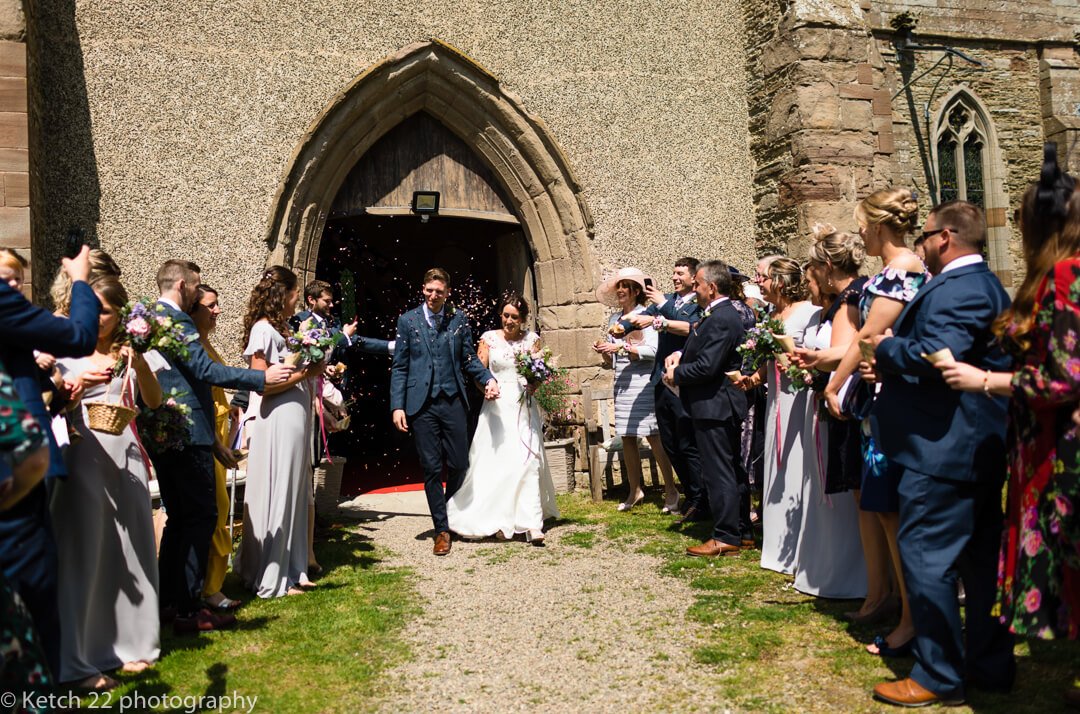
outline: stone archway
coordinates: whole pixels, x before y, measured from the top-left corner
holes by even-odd
[[[563,154],[540,119],[527,113],[518,97],[504,89],[495,77],[450,45],[434,40],[408,46],[367,70],[337,95],[316,119],[295,152],[279,187],[267,234],[271,261],[292,266],[306,280],[314,276],[320,238],[337,191],[355,163],[380,137],[414,113],[423,110],[444,124],[486,161],[504,187],[528,239],[534,257],[539,310],[592,302],[596,273],[589,244],[593,231],[593,220],[583,200],[582,191]]]

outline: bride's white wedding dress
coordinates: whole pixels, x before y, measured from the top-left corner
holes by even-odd
[[[558,516],[554,487],[544,455],[542,418],[535,402],[530,408],[520,400],[525,384],[516,371],[515,354],[531,350],[539,337],[530,331],[523,339],[512,343],[505,340],[501,330],[487,331],[480,338],[489,347],[489,369],[498,382],[500,395],[497,399],[484,402],[469,453],[469,467],[462,486],[446,503],[450,530],[464,537],[486,537],[500,532],[508,539],[515,534],[542,529],[544,519]]]

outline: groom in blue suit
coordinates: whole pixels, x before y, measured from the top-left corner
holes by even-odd
[[[874,698],[904,707],[963,702],[966,685],[1008,691],[1015,676],[1012,636],[991,612],[995,601],[998,550],[1002,525],[1001,494],[1005,472],[1006,400],[989,394],[953,391],[927,357],[947,348],[954,359],[991,371],[1006,371],[1010,365],[991,332],[992,322],[1009,306],[1009,298],[980,255],[987,228],[980,208],[957,200],[937,207],[929,214],[922,234],[929,271],[935,276],[906,307],[893,326],[897,335],[878,338],[874,361],[883,385],[871,415],[873,434],[891,467],[901,469],[899,547],[915,629],[913,649],[916,664],[908,678],[875,686]],[[966,643],[957,596],[957,577],[964,582],[966,597]]]
[[[435,530],[434,555],[445,555],[450,552],[451,542],[445,500],[454,494],[461,485],[468,467],[467,402],[466,373],[475,383],[485,385],[485,399],[496,399],[499,395],[498,383],[477,356],[466,315],[447,304],[450,281],[448,273],[440,268],[432,268],[425,274],[423,282],[424,303],[398,318],[391,378],[391,406],[393,423],[399,431],[408,433],[410,422],[414,431],[416,446],[425,477],[425,490]],[[448,471],[445,492],[441,480],[444,463]]]
[[[229,466],[235,465],[230,454],[220,452],[214,433],[214,407],[211,386],[262,392],[265,385],[284,381],[293,370],[287,365],[272,365],[265,371],[229,367],[212,360],[199,343],[197,330],[188,313],[196,301],[201,271],[196,264],[184,260],[168,260],[156,273],[160,296],[156,306],[181,327],[188,344],[189,355],[186,359],[168,358],[169,368],[159,373],[158,378],[164,393],[174,389],[179,393],[177,401],[191,408],[189,438],[183,449],[152,456],[168,518],[162,536],[159,553],[160,602],[163,608],[176,608],[174,630],[180,633],[194,633],[231,626],[236,620],[230,615],[217,615],[202,607],[201,596],[212,535],[217,523],[214,468],[214,458]]]

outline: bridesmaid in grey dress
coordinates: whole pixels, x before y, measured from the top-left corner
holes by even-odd
[[[804,478],[818,478],[816,459],[812,452],[807,453],[804,435],[811,427],[814,404],[812,391],[797,390],[774,359],[761,368],[756,378],[760,380],[762,370],[768,385],[762,505],[762,544],[761,567],[787,574],[793,574],[803,518],[803,503],[802,498]],[[802,272],[798,263],[791,258],[781,257],[768,266],[768,277],[761,283],[765,298],[775,305],[775,316],[784,321],[785,334],[792,337],[796,347],[802,347],[807,326],[821,309],[805,300]]]
[[[320,362],[299,368],[283,383],[266,387],[262,395],[252,393],[248,411],[249,452],[244,502],[243,538],[234,566],[244,583],[263,599],[301,593],[314,585],[307,576],[308,558],[307,523],[311,483],[310,457],[312,392],[311,381],[323,367]],[[283,334],[288,334],[287,319],[294,312],[299,296],[297,277],[287,268],[276,266],[268,269],[252,292],[245,321],[247,340],[244,355],[251,369],[265,369],[270,365],[283,362],[288,354]]]
[[[139,356],[126,347],[117,350],[113,343],[119,324],[118,313],[129,298],[117,279],[107,275],[92,284],[102,304],[98,342],[94,354],[84,358],[64,358],[56,362],[66,381],[81,384],[85,389],[80,406],[70,416],[79,437],[66,449],[65,460],[71,477],[55,482],[50,507],[59,556],[59,606],[62,638],[59,680],[98,690],[116,686],[116,681],[102,673],[119,668],[126,672],[139,672],[159,657],[158,576],[150,494],[148,460],[136,436],[134,423],[115,435],[89,429],[85,404],[94,401],[121,402],[122,378],[109,374],[118,357],[132,356],[134,375],[129,384],[128,404],[139,394],[147,406],[158,407],[163,397],[155,373],[168,365],[155,351]]]

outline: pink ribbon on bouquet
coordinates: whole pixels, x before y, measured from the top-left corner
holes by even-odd
[[[517,420],[520,424],[521,411],[532,397],[526,392],[523,393],[523,399],[519,400],[519,410]],[[540,459],[540,454],[533,451],[530,444],[523,439],[519,430],[519,440],[525,447],[529,455]],[[532,433],[531,418],[531,408],[527,408],[526,411],[530,435]],[[527,456],[524,463],[528,463],[529,457]]]
[[[778,393],[775,400],[776,408],[776,435],[775,439],[777,454],[777,472],[781,471],[782,465],[783,433],[779,397]],[[778,361],[774,359],[775,380],[777,392],[781,390],[781,375]]]
[[[317,413],[321,437],[324,448],[324,453],[328,462],[332,464],[333,460],[329,451],[325,425],[325,418],[322,398],[323,388],[323,377],[321,373],[316,379],[315,392],[316,390],[315,401],[316,413]]]
[[[141,440],[134,417],[128,425],[134,436],[137,446],[142,457],[147,470],[148,478],[153,478],[151,467],[151,460]],[[138,411],[135,400],[135,380],[125,380],[122,388],[121,401],[122,405]],[[127,370],[132,369],[130,359],[127,366]],[[130,384],[130,393],[127,385]]]

